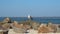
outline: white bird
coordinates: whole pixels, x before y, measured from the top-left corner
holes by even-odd
[[[32,16],[28,15],[28,19],[32,18],[30,17]]]

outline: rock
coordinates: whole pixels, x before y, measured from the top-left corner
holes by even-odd
[[[49,31],[48,27],[44,26],[40,26],[38,29],[38,33],[49,33]]]
[[[6,23],[12,23],[10,18],[6,17],[8,18],[5,18],[3,22]]]

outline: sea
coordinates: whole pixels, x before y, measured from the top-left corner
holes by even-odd
[[[32,21],[33,21],[41,23],[46,23],[51,22],[56,24],[60,24],[60,17],[32,17]],[[13,21],[24,21],[28,20],[28,17],[8,17]],[[0,17],[0,21],[2,21],[7,17]]]

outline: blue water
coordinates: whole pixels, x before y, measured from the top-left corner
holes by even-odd
[[[48,23],[49,21],[53,23],[60,24],[60,17],[33,17],[33,19],[31,20],[38,22],[39,22],[42,23],[40,22],[44,23]],[[26,17],[8,17],[13,21],[25,21],[29,19]],[[4,17],[0,17],[0,21],[4,20],[6,18]]]

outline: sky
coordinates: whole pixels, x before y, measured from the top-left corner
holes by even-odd
[[[60,17],[60,0],[0,0],[0,16],[7,17],[13,17],[14,16],[19,17],[23,16],[22,17],[30,15],[33,16],[40,17],[44,17],[48,16],[51,17],[55,16]]]

